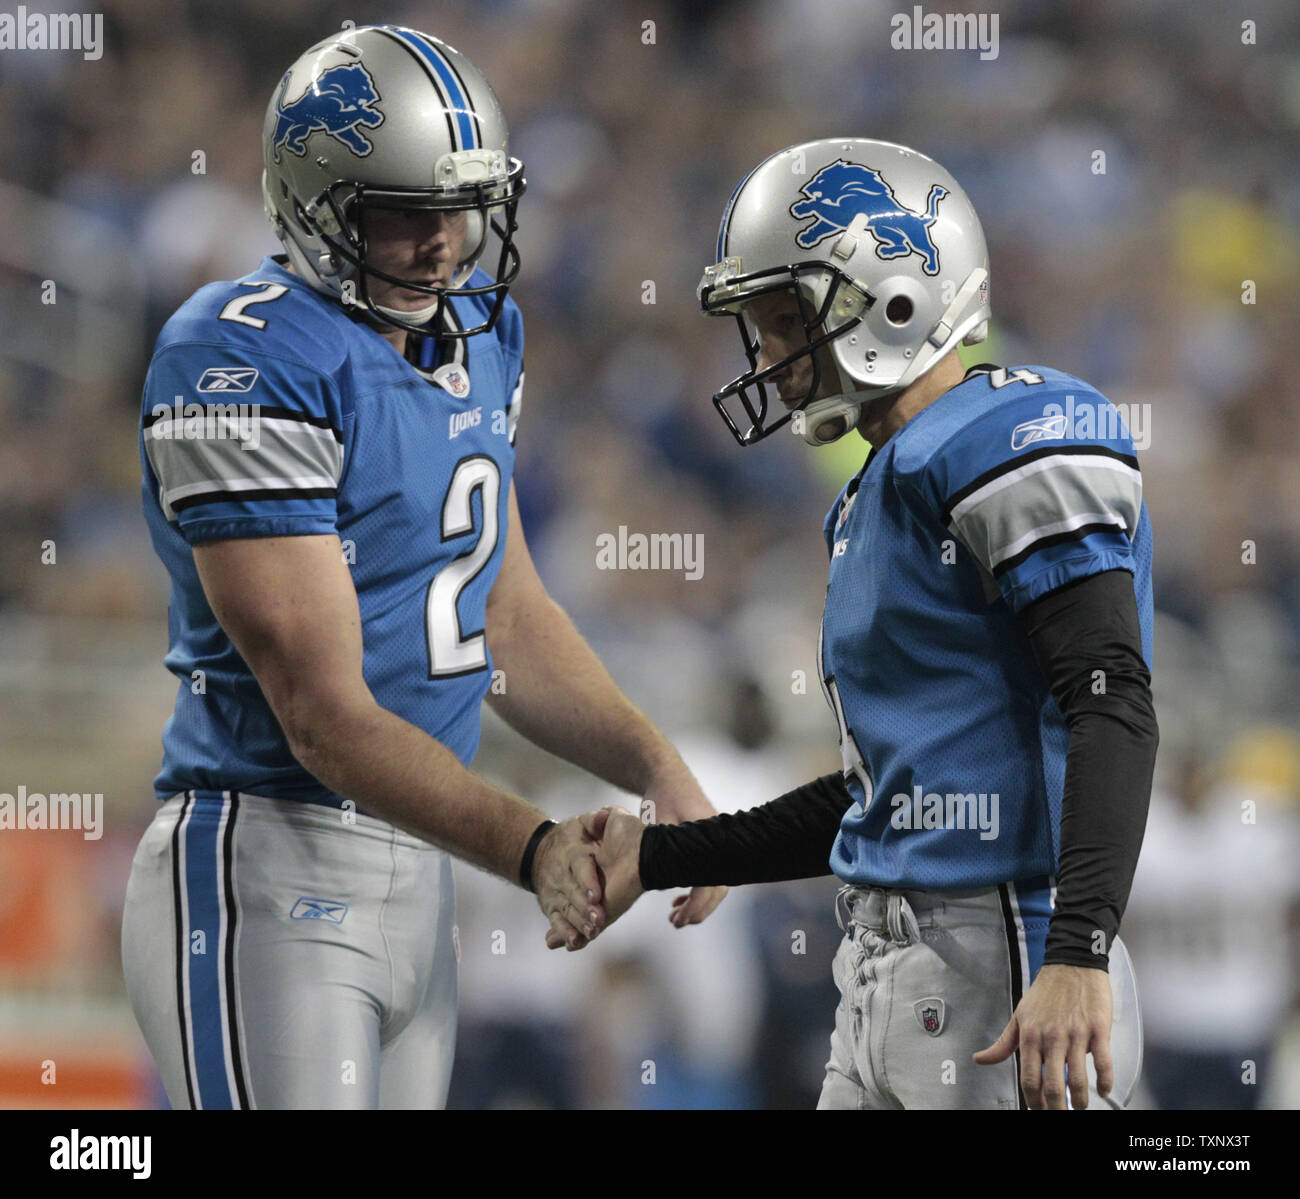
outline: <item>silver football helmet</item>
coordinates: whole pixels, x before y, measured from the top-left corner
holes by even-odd
[[[467,337],[492,327],[520,267],[514,240],[516,205],[525,188],[522,163],[508,154],[508,129],[497,100],[482,74],[465,56],[436,38],[399,26],[365,26],[333,35],[310,48],[289,68],[268,105],[263,132],[263,195],[267,214],[296,271],[316,289],[350,304],[360,304],[373,321],[419,333],[434,314],[447,288],[420,280],[406,280],[384,273],[367,262],[365,212],[377,208],[468,213],[464,248],[450,286],[463,295],[495,294],[488,319],[474,328],[443,331],[441,335]],[[416,312],[376,306],[370,296],[370,277],[431,296],[430,305]],[[495,283],[465,287],[487,245],[490,227],[501,241]]]
[[[926,155],[889,142],[838,137],[796,145],[770,156],[741,181],[722,215],[715,264],[705,269],[698,294],[705,313],[736,316],[751,368],[712,397],[715,405],[740,445],[750,445],[787,424],[799,411],[807,443],[827,445],[855,427],[864,402],[904,390],[960,343],[971,345],[986,339],[989,314],[987,252],[982,228],[970,201],[951,175]],[[759,370],[759,338],[743,306],[756,296],[792,290],[802,315],[807,344],[776,363]],[[805,399],[778,420],[768,423],[769,396],[765,381],[808,353],[813,355],[812,381]],[[814,399],[821,385],[820,348],[826,346],[835,375],[832,395]],[[734,396],[744,411],[743,419],[732,414]]]

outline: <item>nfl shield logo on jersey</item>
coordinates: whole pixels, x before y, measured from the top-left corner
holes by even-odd
[[[917,1001],[914,1005],[914,1010],[923,1031],[932,1036],[938,1036],[942,1031],[944,1020],[944,1003],[942,999],[935,997],[929,997]]]
[[[433,371],[431,377],[434,382],[458,399],[467,397],[470,392],[470,380],[467,372],[460,364],[448,363],[438,367]]]

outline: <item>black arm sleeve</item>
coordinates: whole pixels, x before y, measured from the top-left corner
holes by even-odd
[[[1020,613],[1020,624],[1070,730],[1061,821],[1057,898],[1046,944],[1045,962],[1104,968],[1127,902],[1145,830],[1158,736],[1148,671],[1142,655],[1140,628],[1131,574],[1121,569],[1098,574],[1044,596]],[[1104,934],[1104,951],[1099,953],[1097,932]]]
[[[843,816],[854,802],[838,772],[821,777],[757,808],[676,825],[653,825],[646,827],[640,847],[639,868],[642,885],[646,890],[711,885],[737,885],[829,876],[829,856]]]

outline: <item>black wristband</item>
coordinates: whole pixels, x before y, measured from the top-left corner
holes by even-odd
[[[540,842],[550,830],[557,826],[555,821],[548,819],[541,823],[531,836],[523,855],[520,867],[520,881],[523,888],[530,892],[534,892],[532,881],[532,871],[534,859]]]

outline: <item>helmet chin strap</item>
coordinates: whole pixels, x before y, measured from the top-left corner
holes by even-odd
[[[851,395],[837,395],[814,401],[800,411],[803,418],[803,440],[811,446],[826,446],[844,436],[855,427],[860,416],[862,400]]]
[[[416,310],[405,310],[389,308],[378,304],[373,304],[376,311],[395,320],[418,324],[423,324],[432,319],[439,309],[441,302],[436,300],[433,304],[424,308]]]
[[[855,428],[860,418],[862,406],[876,395],[888,393],[888,388],[866,392],[855,389],[855,382],[836,361],[835,370],[840,390],[838,394],[815,400],[801,410],[804,419],[803,434],[804,442],[815,447],[826,446],[843,437]]]

